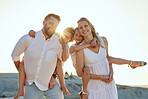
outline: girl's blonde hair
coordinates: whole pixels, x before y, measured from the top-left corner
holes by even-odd
[[[87,18],[83,17],[81,18],[76,22],[79,24],[79,22],[84,21],[86,21],[89,25],[90,26],[93,37],[95,37],[97,39],[97,43],[103,48],[105,47],[100,43],[100,40],[96,33],[96,31],[93,25]]]

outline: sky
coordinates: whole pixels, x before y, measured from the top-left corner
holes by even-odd
[[[11,72],[16,73],[17,71],[15,67],[11,58],[11,54],[14,47],[17,42],[21,36],[28,33],[30,29],[37,31],[42,29],[42,23],[45,16],[50,13],[54,13],[60,15],[61,21],[57,29],[57,32],[60,33],[67,27],[77,27],[77,20],[82,17],[86,17],[92,22],[100,36],[104,36],[107,38],[109,45],[109,55],[116,57],[132,60],[142,60],[148,62],[148,15],[148,0],[72,0],[30,0],[0,0],[0,25],[1,29],[0,44],[1,47],[0,52],[0,73],[9,73]],[[113,65],[115,82],[118,84],[129,85],[148,85],[148,66],[136,68],[137,69],[132,69],[125,65]],[[69,58],[65,63],[63,67],[65,72],[76,74],[75,70],[72,65],[71,58]]]

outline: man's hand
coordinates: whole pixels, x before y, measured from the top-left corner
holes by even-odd
[[[57,79],[52,76],[50,80],[48,88],[51,89],[52,89],[55,84],[55,79]]]

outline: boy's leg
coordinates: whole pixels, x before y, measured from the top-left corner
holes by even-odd
[[[27,83],[26,82],[25,89],[24,99],[42,99],[44,95],[44,92],[38,89],[35,84],[30,85]]]
[[[24,95],[24,88],[25,78],[26,74],[25,76],[24,63],[24,59],[21,63],[20,61],[19,70],[19,79],[18,80],[19,84],[19,88],[17,89],[19,89],[17,94],[15,98],[16,99],[20,98],[19,97]]]
[[[56,78],[55,83],[55,84],[52,89],[47,89],[49,90],[45,92],[45,95],[46,99],[64,99],[63,93],[60,88],[60,86]]]
[[[64,93],[67,95],[70,95],[70,93],[67,89],[65,85],[64,76],[62,64],[62,61],[58,59],[57,60],[56,72],[57,74],[60,82],[61,88],[61,90],[65,92]]]

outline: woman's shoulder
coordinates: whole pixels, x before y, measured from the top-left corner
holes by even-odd
[[[104,36],[99,36],[99,38],[100,38],[105,42],[107,42],[107,38]]]

